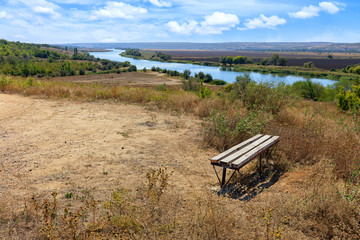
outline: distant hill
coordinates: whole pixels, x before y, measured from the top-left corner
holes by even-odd
[[[201,43],[179,42],[136,42],[134,43],[81,43],[63,44],[59,46],[75,47],[79,48],[94,49],[110,49],[114,48],[123,49],[131,48],[148,49],[176,49],[199,50],[216,50],[259,51],[292,51],[331,52],[360,52],[360,43],[341,43],[319,42],[273,42],[275,43],[267,42],[234,42],[212,43]]]

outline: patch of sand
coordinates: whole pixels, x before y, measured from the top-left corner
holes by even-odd
[[[179,116],[158,112],[154,112],[142,106],[103,102],[89,103],[79,103],[63,100],[42,100],[13,95],[0,94],[0,196],[5,196],[22,201],[33,194],[41,195],[56,190],[61,195],[70,192],[76,188],[87,189],[101,197],[120,187],[135,189],[146,182],[146,173],[150,168],[157,169],[166,167],[174,173],[170,180],[172,185],[180,192],[186,193],[191,192],[209,182],[217,183],[208,160],[217,151],[202,149],[199,135],[201,121],[191,116]]]

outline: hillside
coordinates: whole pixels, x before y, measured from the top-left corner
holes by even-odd
[[[126,71],[132,71],[136,69],[135,65],[131,67],[129,62],[124,62],[124,63],[107,60],[101,60],[92,56],[88,53],[83,53],[74,48],[73,51],[69,51],[64,48],[62,48],[45,44],[32,44],[0,40],[0,73],[16,76],[23,76],[52,77],[63,76],[84,75],[87,73],[104,73]]]

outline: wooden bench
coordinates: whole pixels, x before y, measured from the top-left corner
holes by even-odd
[[[235,173],[237,171],[248,163],[252,160],[259,156],[259,173],[261,178],[261,163],[262,155],[265,154],[266,159],[267,159],[279,141],[281,137],[268,135],[259,134],[227,150],[216,156],[211,159],[211,164],[212,164],[221,187],[222,188],[227,185]],[[227,182],[226,183],[226,170],[229,169],[235,170]],[[222,178],[221,182],[217,172],[215,166],[222,167],[223,171],[222,174]]]

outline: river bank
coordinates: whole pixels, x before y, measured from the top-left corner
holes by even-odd
[[[218,62],[214,62],[214,59],[218,59],[211,57],[206,58],[203,56],[191,56],[187,61],[181,60],[171,59],[166,61],[156,56],[156,52],[148,50],[139,50],[141,56],[137,56],[127,55],[124,51],[120,55],[123,57],[131,58],[139,60],[145,60],[157,62],[177,63],[198,65],[203,66],[221,67],[221,71],[248,72],[253,72],[271,74],[293,75],[297,76],[301,76],[307,78],[323,78],[337,81],[343,79],[354,81],[360,81],[360,76],[356,74],[345,73],[338,69],[331,68],[331,70],[327,70],[320,68],[315,67],[308,68],[301,66],[279,66],[254,64],[255,63],[248,64],[226,65],[222,65]]]
[[[223,80],[229,83],[233,83],[237,76],[243,76],[247,73],[253,81],[260,82],[283,82],[287,84],[292,84],[298,81],[304,81],[308,79],[314,82],[318,82],[324,86],[331,85],[335,82],[333,80],[324,78],[318,78],[306,76],[289,75],[268,73],[264,73],[253,71],[244,71],[240,72],[232,71],[222,71],[220,67],[215,67],[192,64],[177,63],[173,62],[157,61],[146,60],[144,59],[124,57],[120,55],[120,54],[126,51],[122,50],[116,50],[114,49],[110,52],[91,52],[90,54],[100,58],[123,62],[128,61],[132,64],[136,65],[137,69],[150,69],[153,67],[158,67],[164,69],[181,72],[185,70],[190,70],[192,76],[196,73],[202,72],[206,74],[211,74],[214,79],[218,79]]]

